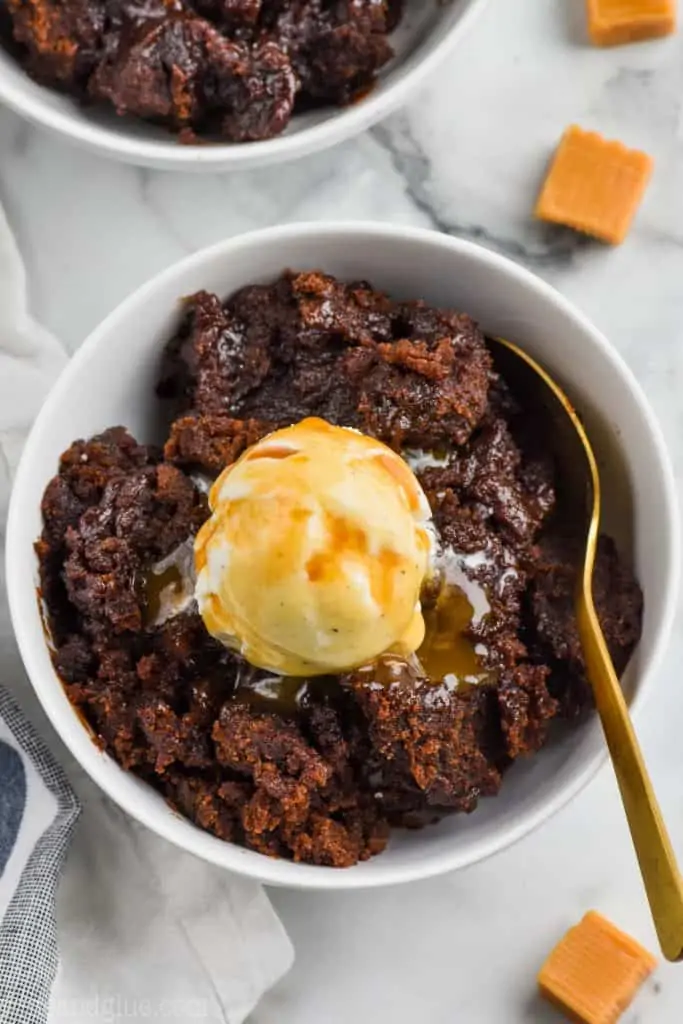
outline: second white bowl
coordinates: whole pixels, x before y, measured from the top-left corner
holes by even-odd
[[[261,142],[234,144],[182,145],[167,131],[131,117],[121,118],[102,106],[81,106],[70,97],[34,82],[0,45],[0,101],[28,119],[104,156],[147,167],[188,171],[213,171],[251,168],[294,159],[324,149],[361,132],[404,103],[429,71],[452,50],[488,0],[428,0],[407,0],[404,20],[391,38],[397,56],[381,73],[375,87],[363,100],[342,108],[332,106],[295,116],[284,134]]]

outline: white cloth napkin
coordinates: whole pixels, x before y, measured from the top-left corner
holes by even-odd
[[[38,707],[21,668],[9,624],[0,567],[0,682],[21,704],[61,762],[84,808],[58,890],[56,919],[59,965],[48,1007],[41,1007],[36,989],[21,1007],[26,991],[22,965],[13,944],[5,955],[5,994],[0,986],[0,1024],[40,1024],[46,1019],[52,1024],[112,1024],[121,1020],[154,1019],[242,1024],[264,992],[290,968],[294,958],[291,944],[263,889],[186,855],[131,821],[95,788],[63,749]],[[59,343],[32,321],[27,312],[25,274],[6,221],[0,209],[0,530],[3,534],[10,482],[25,433],[66,357]],[[17,939],[1,889],[31,881],[27,873],[33,850],[57,818],[59,799],[40,779],[40,765],[35,772],[36,753],[21,739],[23,720],[8,722],[10,704],[0,704],[0,736],[26,760],[25,772],[18,771],[20,791],[28,778],[22,827],[7,864],[0,863],[0,927]],[[47,939],[44,946],[36,939],[35,961],[46,955],[54,930],[50,912],[41,911],[36,931]],[[1,788],[3,764],[0,757],[0,824],[16,813]],[[77,813],[75,801],[68,804],[68,832]],[[15,770],[13,755],[0,745],[0,752]],[[29,899],[23,915],[34,912]],[[41,977],[51,980],[50,964]],[[61,867],[56,858],[53,867],[56,875]]]

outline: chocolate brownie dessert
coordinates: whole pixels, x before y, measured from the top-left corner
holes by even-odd
[[[188,299],[180,330],[168,345],[158,390],[168,412],[168,437],[163,451],[138,443],[120,426],[66,450],[43,498],[43,533],[36,545],[54,662],[70,698],[105,749],[124,767],[147,781],[201,828],[263,853],[322,865],[347,866],[384,850],[391,827],[421,827],[450,812],[474,810],[481,797],[495,795],[512,763],[541,749],[556,718],[578,722],[591,703],[571,600],[581,547],[556,512],[553,457],[524,401],[505,384],[479,327],[466,314],[391,299],[364,282],[345,284],[320,272],[285,273],[272,284],[246,287],[225,301],[203,291]],[[438,558],[458,584],[446,603],[429,583],[421,594],[428,635],[415,657],[388,654],[347,674],[303,679],[277,677],[254,667],[208,634],[192,596],[192,539],[208,515],[207,484],[265,434],[311,416],[356,429],[387,443],[413,467],[432,507]],[[608,538],[601,539],[595,585],[597,607],[612,656],[622,672],[641,633],[641,589]]]
[[[271,138],[284,130],[294,112],[315,104],[347,104],[367,92],[393,53],[388,38],[401,16],[401,0],[145,0],[6,0],[21,63],[34,79],[72,94],[80,100],[109,103],[119,115],[130,114],[168,127],[188,143],[199,137],[238,142]]]

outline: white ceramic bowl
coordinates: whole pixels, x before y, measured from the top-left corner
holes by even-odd
[[[154,390],[162,347],[179,321],[179,298],[204,287],[225,296],[247,283],[269,281],[286,267],[321,268],[347,279],[365,278],[396,296],[455,306],[476,316],[486,331],[519,341],[566,385],[588,425],[603,470],[608,528],[631,554],[646,597],[643,635],[624,682],[635,710],[653,684],[672,621],[677,589],[679,540],[674,483],[659,429],[633,376],[603,336],[555,290],[513,263],[478,246],[427,231],[377,225],[291,225],[245,235],[192,255],[147,283],[109,316],[78,351],[49,396],[28,439],[13,490],[7,536],[7,578],[13,622],[26,669],[49,718],[74,756],[105,792],[134,817],[169,840],[211,862],[271,884],[330,889],[378,886],[426,877],[471,864],[507,846],[542,823],[580,791],[607,756],[597,720],[567,733],[527,762],[512,766],[498,797],[484,801],[472,816],[454,816],[420,832],[395,832],[387,851],[371,861],[343,870],[295,864],[224,843],[174,813],[153,790],[122,769],[95,746],[66,697],[49,659],[36,597],[36,563],[32,545],[41,528],[39,506],[44,487],[56,470],[59,454],[76,438],[91,435],[110,425],[124,424],[141,440],[154,440]]]
[[[382,72],[376,86],[363,101],[344,108],[332,107],[296,116],[284,134],[269,140],[248,144],[182,145],[168,132],[131,118],[120,118],[103,107],[81,107],[70,98],[32,81],[11,56],[0,47],[0,101],[27,118],[105,156],[142,166],[189,171],[243,169],[294,159],[323,149],[361,132],[406,101],[409,94],[463,36],[487,0],[407,0],[405,18],[391,38],[397,56]]]

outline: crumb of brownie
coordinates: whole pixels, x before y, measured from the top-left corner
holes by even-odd
[[[384,675],[386,658],[347,677],[344,681],[367,722],[373,755],[372,769],[379,777],[380,791],[404,785],[408,788],[417,787],[428,806],[464,811],[473,811],[481,795],[493,795],[498,791],[501,780],[495,734],[489,735],[487,707],[492,695],[487,687],[468,687],[461,691],[438,685],[418,674],[410,664],[391,657],[389,683]],[[387,788],[382,781],[385,770],[391,782]]]
[[[259,420],[241,420],[218,414],[185,414],[173,421],[164,450],[165,457],[168,461],[185,469],[196,469],[214,478],[227,466],[235,462],[246,449],[260,440],[272,431],[272,425]]]
[[[286,271],[274,282],[251,285],[224,300],[203,291],[188,299],[181,324],[166,349],[159,387],[169,427],[164,451],[138,443],[120,426],[73,444],[64,454],[42,501],[43,530],[36,547],[52,657],[68,696],[103,748],[122,766],[155,788],[181,813],[212,834],[268,855],[343,868],[382,852],[393,828],[422,828],[448,814],[473,811],[481,799],[494,797],[517,759],[537,755],[561,717],[577,729],[591,699],[574,619],[572,595],[581,552],[576,539],[562,533],[556,516],[553,456],[519,395],[494,371],[484,335],[466,314],[393,299],[364,282],[345,283],[319,271]],[[433,641],[410,658],[392,654],[350,673],[294,679],[258,670],[209,634],[194,602],[181,603],[167,615],[150,614],[150,580],[181,560],[209,515],[206,486],[267,434],[313,415],[387,443],[411,465],[430,505],[437,542],[436,574],[422,589],[421,604]],[[615,665],[622,672],[641,632],[642,593],[612,541],[601,538],[595,574],[595,603]],[[249,26],[254,0],[221,5],[220,17]],[[459,599],[451,607],[439,602],[446,586]]]
[[[270,853],[274,839],[293,859],[340,867],[348,866],[375,853],[386,837],[386,827],[380,822],[372,801],[363,806],[362,795],[344,791],[333,764],[310,744],[297,724],[268,715],[258,715],[240,705],[225,705],[212,732],[218,763],[254,782],[254,792],[250,800],[241,805],[241,820],[247,846]],[[327,814],[321,809],[327,804]]]
[[[106,485],[99,503],[86,509],[76,525],[66,528],[66,558],[64,563],[63,578],[70,601],[76,610],[97,620],[108,622],[116,633],[140,630],[143,620],[142,610],[143,596],[138,586],[144,562],[163,557],[195,531],[206,517],[207,511],[204,497],[198,493],[193,483],[175,467],[163,463],[124,475],[117,475]]]
[[[539,547],[537,559],[527,597],[534,624],[534,656],[550,667],[549,691],[558,699],[562,715],[574,718],[591,705],[592,699],[574,613],[574,597],[580,553],[576,538],[560,534],[545,539]],[[619,555],[612,539],[601,535],[598,543],[593,582],[594,600],[605,638],[616,671],[620,674],[625,670],[631,652],[638,641],[642,627],[643,599],[640,587]]]
[[[377,345],[375,352],[376,358],[357,375],[360,388],[360,428],[398,448],[415,444],[424,448],[437,447],[443,443],[465,444],[481,417],[486,404],[490,358],[479,329],[468,317],[449,320],[444,316],[443,336],[431,340],[428,334]]]

